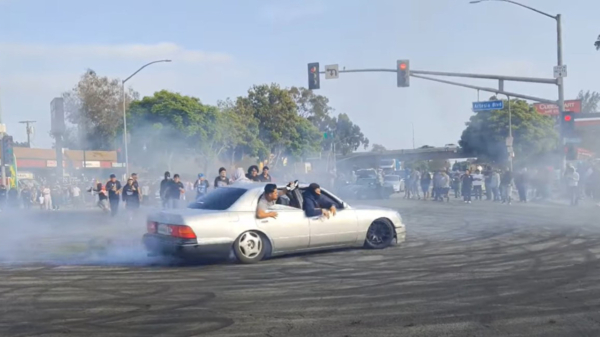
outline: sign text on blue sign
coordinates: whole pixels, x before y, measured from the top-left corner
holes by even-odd
[[[503,101],[499,100],[495,101],[474,102],[472,104],[472,110],[476,112],[481,111],[494,110],[498,110],[503,109],[504,106]]]

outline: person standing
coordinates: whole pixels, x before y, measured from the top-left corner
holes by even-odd
[[[43,207],[41,207],[45,210],[49,210],[53,209],[52,201],[52,197],[51,190],[48,186],[46,186],[42,189]]]
[[[185,193],[185,189],[183,184],[180,180],[179,174],[175,174],[172,180],[170,180],[166,193],[167,195],[168,204],[170,208],[175,209],[179,208],[180,200],[182,200]]]
[[[141,203],[143,197],[141,192],[142,190],[139,185],[137,173],[132,173],[131,176],[131,178],[133,182],[132,184],[133,184],[138,192],[137,195],[139,199],[139,203]]]
[[[108,192],[108,198],[110,206],[111,214],[114,218],[118,214],[120,198],[119,196],[121,193],[122,186],[120,182],[116,178],[116,174],[111,174],[109,180],[106,185],[106,189]]]
[[[483,189],[484,177],[482,173],[481,174],[482,167],[478,166],[474,174],[472,175],[473,179],[473,191],[475,195],[476,200],[482,200]]]
[[[486,195],[486,200],[490,201],[491,200],[492,200],[493,193],[491,185],[493,185],[491,183],[493,171],[491,167],[492,166],[487,166],[485,171],[484,172],[485,191]]]
[[[463,175],[461,179],[462,183],[462,193],[464,200],[465,203],[471,203],[472,196],[473,190],[473,185],[474,179],[469,170],[466,170],[464,175]]]
[[[32,196],[30,188],[27,186],[25,186],[21,191],[21,197],[24,209],[28,210],[29,209],[31,208],[32,200]]]
[[[59,210],[62,203],[62,198],[63,196],[61,188],[59,185],[55,185],[51,190],[52,208],[54,210]]]
[[[74,185],[71,190],[72,198],[74,206],[78,207],[81,203],[81,189],[76,185]]]
[[[219,170],[219,174],[215,179],[214,184],[214,188],[224,187],[230,185],[230,180],[227,176],[227,172],[225,168],[221,167]]]
[[[198,174],[198,178],[194,184],[193,187],[195,189],[196,193],[196,200],[198,200],[202,197],[206,195],[208,193],[209,183],[205,178],[203,173],[199,173],[201,174]]]
[[[567,185],[568,190],[570,199],[570,206],[574,206],[578,205],[579,199],[579,182],[580,178],[579,174],[573,166],[569,166],[565,173],[565,178]]]
[[[163,209],[164,209],[168,208],[169,204],[169,199],[167,194],[168,188],[170,185],[171,181],[170,176],[170,171],[169,173],[168,171],[164,173],[164,179],[162,180],[160,184],[160,188],[159,192],[162,203],[162,205]]]
[[[251,165],[248,169],[246,178],[247,177],[250,180],[255,182],[259,182],[260,180],[259,176],[258,175],[258,166],[254,165]]]
[[[126,209],[128,212],[128,216],[130,222],[133,219],[134,215],[140,206],[140,193],[138,186],[136,186],[134,178],[129,178],[126,185],[122,188],[122,199],[125,204]]]
[[[502,204],[507,203],[509,206],[512,202],[512,194],[513,178],[512,173],[510,169],[507,169],[504,173],[501,178],[500,183],[502,198]]]
[[[259,181],[264,182],[271,182],[272,180],[272,179],[269,173],[269,168],[268,166],[264,166],[262,172],[262,173],[259,177]]]
[[[527,171],[525,167],[517,174],[514,180],[519,196],[519,201],[525,203],[527,202],[528,176]]]
[[[238,183],[238,182],[249,183],[253,182],[253,180],[249,179],[244,173],[243,168],[240,167],[239,169],[238,167],[233,176],[233,182]]]
[[[8,192],[8,203],[9,207],[14,209],[18,209],[20,208],[19,201],[19,192],[16,187],[12,187]]]
[[[493,201],[497,201],[501,200],[499,186],[500,188],[500,176],[499,171],[495,170],[491,172],[490,178],[490,182],[489,184],[493,199]],[[488,188],[488,187],[487,183],[486,186],[486,192]]]
[[[440,174],[440,201],[443,201],[443,198],[446,197],[446,201],[449,202],[449,193],[450,189],[451,179],[448,173],[448,172],[443,170]]]
[[[421,198],[419,188],[419,186],[421,178],[421,173],[419,169],[416,169],[412,175],[411,176],[411,184],[413,196],[416,196],[419,201]]]
[[[426,200],[430,197],[430,193],[429,192],[431,187],[432,177],[431,173],[425,170],[421,177],[420,183],[423,194],[423,199]]]

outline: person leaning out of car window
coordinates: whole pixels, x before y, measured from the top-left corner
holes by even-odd
[[[331,215],[335,216],[337,211],[334,205],[322,198],[321,194],[321,190],[319,185],[315,183],[311,183],[308,188],[303,195],[303,208],[307,217],[312,217],[324,215],[327,219]]]
[[[264,189],[264,194],[259,198],[256,214],[257,219],[273,218],[277,217],[278,213],[273,211],[268,210],[275,205],[278,198],[277,186],[274,184],[267,184]]]

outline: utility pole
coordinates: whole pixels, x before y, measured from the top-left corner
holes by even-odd
[[[29,125],[37,122],[35,121],[21,121],[18,123],[25,124],[26,124],[27,141],[27,145],[30,149],[31,147],[31,136],[33,133],[33,128]]]
[[[415,138],[414,123],[411,123],[412,129],[412,144],[414,150],[415,148]]]

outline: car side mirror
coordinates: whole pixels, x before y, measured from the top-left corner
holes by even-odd
[[[345,202],[342,202],[342,208],[346,209],[347,208],[350,206]]]

